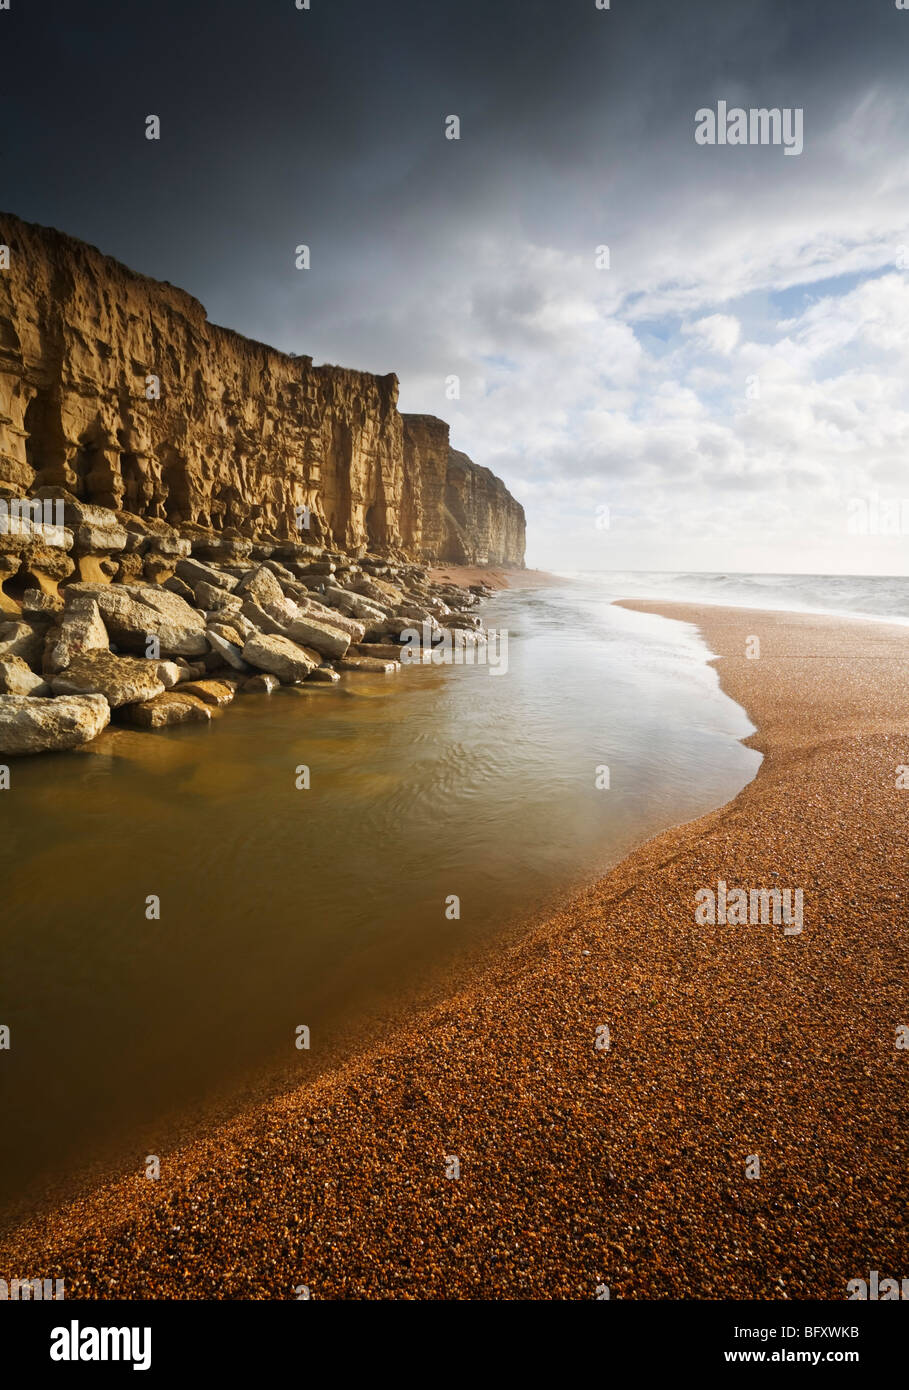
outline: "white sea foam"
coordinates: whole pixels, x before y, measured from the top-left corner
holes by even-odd
[[[838,614],[909,625],[909,576],[859,576],[621,571],[560,571],[564,576],[597,586],[607,598],[633,597],[709,603],[784,611]]]

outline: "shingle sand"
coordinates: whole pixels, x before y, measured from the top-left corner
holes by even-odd
[[[766,755],[758,776],[729,806],[649,842],[443,1005],[402,1028],[390,1044],[165,1159],[161,1178],[129,1177],[9,1237],[0,1250],[0,1277],[64,1277],[67,1297],[292,1298],[304,1284],[313,1298],[595,1298],[601,1284],[616,1298],[843,1298],[850,1278],[909,1275],[908,1051],[897,1049],[898,1027],[909,1024],[906,869],[909,789],[898,789],[898,767],[909,764],[909,629],[821,617],[681,605],[633,603],[698,625],[715,652],[723,685],[760,730],[749,742]],[[720,881],[742,888],[803,888],[804,931],[787,935],[782,925],[696,925],[694,894]],[[746,659],[746,637],[760,636],[760,659]],[[610,1046],[597,1050],[597,1029],[606,1024]],[[755,1154],[761,1176],[745,1176]]]

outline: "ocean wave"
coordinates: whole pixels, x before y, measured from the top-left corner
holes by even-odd
[[[594,581],[609,591],[611,597],[661,598],[704,603],[716,602],[731,603],[737,606],[808,612],[843,614],[871,619],[909,623],[909,576],[858,576],[658,572],[576,571],[573,577],[586,581]]]

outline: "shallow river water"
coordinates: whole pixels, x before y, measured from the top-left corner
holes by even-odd
[[[0,1206],[10,1220],[96,1164],[135,1169],[166,1145],[166,1126],[175,1114],[199,1119],[215,1097],[239,1104],[255,1085],[307,1076],[329,1046],[342,1055],[367,1048],[375,1025],[459,958],[491,946],[497,934],[603,872],[644,839],[724,803],[755,775],[760,756],[737,741],[752,730],[743,712],[721,693],[704,645],[691,627],[609,606],[596,586],[577,583],[499,594],[483,610],[487,623],[507,633],[507,670],[495,674],[483,665],[410,668],[388,678],[351,675],[338,687],[241,697],[209,726],[103,735],[98,751],[13,761],[10,791],[0,792],[0,870],[2,874],[0,1020],[12,1028],[12,1050],[0,1054],[3,1122],[0,1144]],[[295,1047],[299,1024],[310,1029],[310,1050]],[[609,766],[609,790],[596,787],[596,768]],[[301,764],[310,767],[310,789],[296,787]],[[147,917],[149,896],[160,899],[160,919]],[[460,899],[460,917],[445,915],[450,896]]]

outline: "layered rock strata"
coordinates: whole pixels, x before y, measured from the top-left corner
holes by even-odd
[[[63,489],[82,507],[72,539],[50,548],[36,534],[30,552],[12,568],[15,555],[0,536],[0,578],[19,576],[20,597],[30,578],[51,594],[61,580],[163,580],[169,560],[191,540],[194,554],[226,556],[232,542],[301,543],[412,560],[523,565],[524,513],[498,478],[449,447],[447,425],[433,417],[399,415],[397,378],[314,364],[310,357],[293,357],[209,323],[202,305],[182,290],[135,273],[85,243],[5,214],[0,217],[0,291],[0,498],[34,498]]]
[[[408,547],[422,555],[454,563],[523,565],[525,542],[525,512],[491,470],[476,465],[467,455],[450,447],[448,424],[435,416],[407,414],[402,416],[404,431],[404,476],[402,513],[408,518]]]

